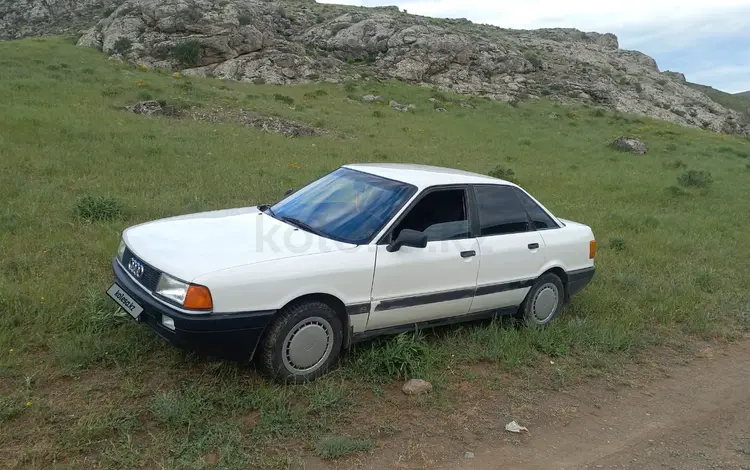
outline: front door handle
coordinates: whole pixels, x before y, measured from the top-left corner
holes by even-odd
[[[463,258],[467,258],[472,257],[476,255],[476,253],[474,250],[471,250],[467,251],[462,251],[461,253],[461,257]]]
[[[533,249],[537,249],[539,248],[539,244],[537,243],[531,243],[529,244],[528,245],[528,249],[533,250]]]

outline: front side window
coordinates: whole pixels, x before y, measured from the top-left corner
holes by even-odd
[[[528,217],[522,204],[512,187],[499,185],[475,186],[475,189],[481,229],[480,236],[490,236],[525,232],[529,230]]]
[[[358,244],[367,243],[385,225],[416,191],[412,185],[345,168],[340,168],[302,188],[271,207],[270,211],[276,218],[301,226],[306,226],[322,236],[347,243]]]
[[[536,230],[542,230],[554,228],[560,228],[557,224],[540,206],[523,191],[515,187],[514,190],[518,195]]]
[[[395,228],[392,233],[392,239],[396,239],[402,229],[411,229],[423,232],[427,235],[428,241],[438,241],[464,239],[469,237],[469,223],[467,211],[466,194],[465,189],[448,189],[433,191],[421,198]]]

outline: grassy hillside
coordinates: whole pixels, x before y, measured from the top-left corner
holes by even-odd
[[[750,91],[744,91],[746,92],[736,93],[735,96],[745,97],[744,98],[750,99]]]
[[[727,108],[732,109],[743,114],[746,119],[750,121],[750,92],[745,92],[745,94],[731,94],[714,88],[709,86],[686,82],[687,85],[705,94],[714,101]]]
[[[286,468],[313,453],[328,458],[406,440],[408,426],[438,426],[447,437],[462,435],[464,426],[453,417],[473,406],[471,389],[490,397],[522,374],[524,383],[549,393],[585,377],[616,373],[623,364],[642,361],[656,345],[690,356],[693,339],[727,341],[750,326],[750,237],[746,195],[750,194],[750,142],[733,137],[585,108],[562,107],[542,101],[513,105],[483,100],[454,97],[398,83],[323,84],[285,88],[171,76],[166,72],[140,70],[55,38],[0,43],[0,289],[0,466],[29,469],[57,466],[116,468],[202,468],[219,461],[221,468]],[[105,292],[111,280],[110,263],[123,227],[164,216],[266,202],[346,162],[414,162],[450,166],[484,173],[513,170],[516,179],[559,216],[591,224],[601,246],[596,279],[549,329],[541,331],[513,327],[507,322],[456,327],[359,346],[346,360],[339,371],[309,386],[283,387],[259,378],[251,367],[183,354],[117,312]],[[309,124],[327,131],[325,136],[292,138],[234,124],[161,117],[149,118],[126,112],[123,107],[145,97],[163,100],[191,113],[229,119],[241,108]],[[405,399],[397,388],[403,376],[419,376],[433,381],[435,392],[423,399]],[[617,152],[606,145],[619,135],[640,136],[650,148],[645,157]],[[417,105],[415,112],[401,113],[385,105],[358,102],[366,93]],[[448,112],[437,113],[429,98],[439,99]]]

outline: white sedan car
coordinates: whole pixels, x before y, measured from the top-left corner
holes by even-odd
[[[556,217],[516,184],[487,176],[439,167],[403,164],[354,164],[342,166],[273,204],[184,215],[141,224],[125,229],[113,266],[115,281],[107,292],[125,311],[177,346],[240,359],[256,358],[266,372],[279,380],[308,381],[325,374],[345,348],[358,341],[380,335],[507,314],[518,314],[529,324],[545,326],[559,314],[571,296],[585,287],[595,275],[596,240],[589,226]]]

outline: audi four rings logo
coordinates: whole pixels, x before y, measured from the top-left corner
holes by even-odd
[[[128,265],[128,269],[136,278],[140,279],[144,272],[144,267],[141,263],[134,259],[131,259]]]

